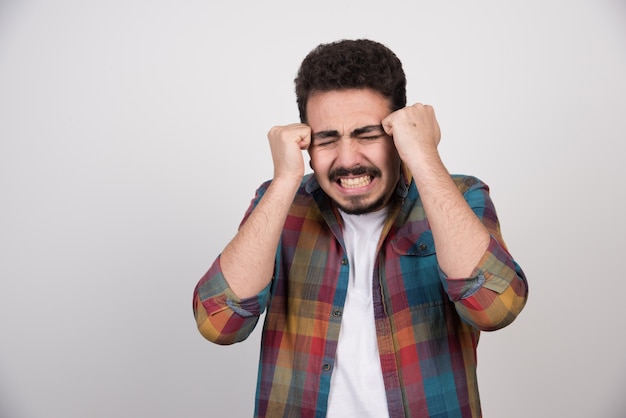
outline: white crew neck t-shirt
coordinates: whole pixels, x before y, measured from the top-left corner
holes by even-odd
[[[389,416],[376,335],[372,295],[373,275],[377,246],[387,213],[386,209],[361,215],[350,215],[340,211],[344,224],[344,238],[350,269],[348,290],[342,317],[341,327],[338,342],[335,367],[331,379],[327,416],[333,418],[341,417],[378,418]]]

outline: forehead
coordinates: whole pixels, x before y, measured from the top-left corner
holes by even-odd
[[[342,133],[346,133],[360,127],[371,125],[378,125],[390,112],[390,101],[379,93],[370,89],[351,89],[349,90],[337,90],[325,92],[319,92],[312,95],[307,102],[307,122],[314,132],[321,130],[336,130]]]

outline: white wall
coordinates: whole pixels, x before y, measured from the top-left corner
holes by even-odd
[[[192,288],[234,232],[255,188],[273,172],[265,134],[272,125],[298,121],[292,81],[303,55],[319,43],[344,38],[370,37],[389,45],[405,63],[410,101],[434,104],[443,132],[441,151],[450,171],[475,174],[490,184],[509,247],[528,275],[531,299],[522,315],[507,329],[482,336],[479,352],[479,374],[485,417],[623,417],[626,413],[626,347],[623,320],[625,226],[623,153],[626,136],[626,3],[617,0],[439,1],[318,1],[299,4],[291,1],[233,2],[142,0],[79,1],[3,0],[0,4],[0,416],[13,418],[88,417],[244,417],[252,414],[259,335],[233,347],[213,346],[197,333],[191,311]]]

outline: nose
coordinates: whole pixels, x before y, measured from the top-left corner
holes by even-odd
[[[338,142],[336,164],[340,167],[350,168],[359,165],[361,162],[361,153],[360,146],[356,140],[352,138],[348,137],[342,137]]]

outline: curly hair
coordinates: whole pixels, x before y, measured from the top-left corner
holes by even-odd
[[[300,118],[303,123],[307,121],[306,107],[309,97],[316,92],[323,92],[335,90],[369,88],[379,92],[391,102],[391,112],[406,106],[406,80],[401,62],[395,54],[387,47],[377,42],[365,39],[343,40],[317,46],[304,59],[295,78],[295,89]]]

